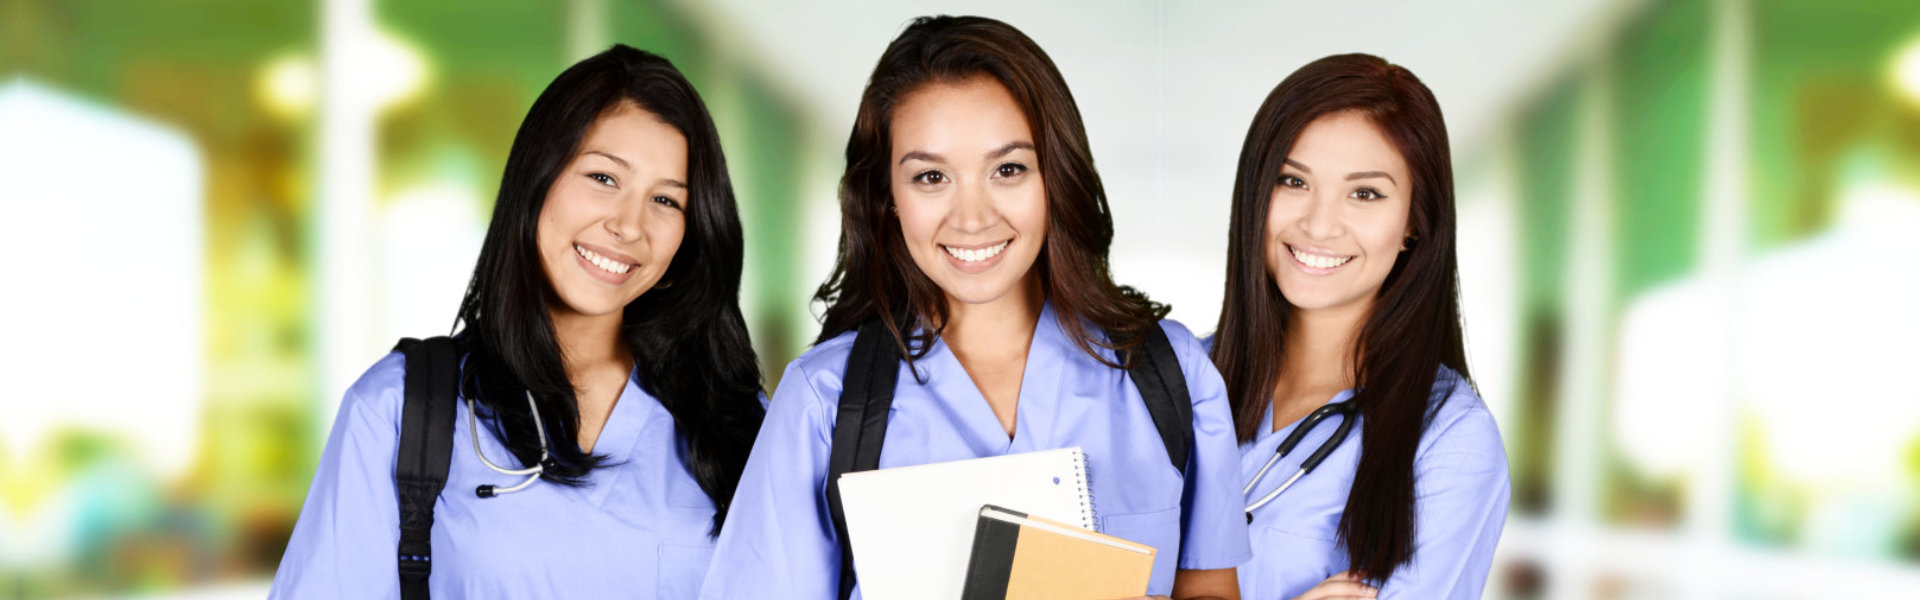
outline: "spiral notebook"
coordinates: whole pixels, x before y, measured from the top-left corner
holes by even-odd
[[[1084,454],[1078,447],[1060,449],[843,474],[838,482],[862,594],[867,600],[891,600],[915,598],[959,598],[964,588],[980,507],[991,504],[1049,520],[1093,530],[1096,521]]]

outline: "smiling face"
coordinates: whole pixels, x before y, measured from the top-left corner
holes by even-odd
[[[1038,277],[1033,268],[1044,242],[1047,218],[1045,189],[1028,119],[1003,85],[988,77],[976,77],[957,82],[929,84],[905,96],[891,113],[891,193],[909,254],[919,269],[946,293],[949,303],[982,304],[1003,301],[1023,302]]]
[[[1266,267],[1284,296],[1296,310],[1369,309],[1412,232],[1408,226],[1412,188],[1405,160],[1388,138],[1366,116],[1351,111],[1322,116],[1309,123],[1291,147],[1270,196],[1266,230]]]
[[[617,317],[623,308],[661,280],[681,242],[686,225],[687,187],[687,142],[681,132],[631,102],[624,102],[601,115],[586,132],[573,159],[561,170],[549,189],[537,223],[537,246],[549,281],[559,301],[550,308],[557,316]]]

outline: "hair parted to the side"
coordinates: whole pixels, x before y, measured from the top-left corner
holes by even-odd
[[[704,103],[689,82],[663,57],[620,44],[565,69],[537,98],[515,136],[481,252],[459,311],[457,326],[468,359],[462,371],[462,392],[482,404],[496,434],[524,465],[538,460],[540,443],[523,394],[530,391],[538,401],[553,459],[542,477],[558,484],[579,485],[588,472],[603,465],[606,457],[583,452],[576,443],[579,421],[575,390],[565,371],[548,306],[559,301],[544,270],[536,243],[538,219],[552,183],[577,152],[586,132],[600,116],[629,105],[647,111],[681,132],[687,143],[688,194],[685,236],[661,280],[672,283],[648,291],[625,307],[620,339],[635,358],[637,383],[667,409],[684,439],[685,459],[697,482],[716,505],[713,533],[722,525],[764,413],[759,402],[761,375],[738,302],[743,252],[741,227],[719,137]]]
[[[1107,261],[1114,229],[1107,199],[1093,162],[1081,116],[1061,74],[1043,50],[1019,30],[1001,21],[979,17],[938,16],[917,18],[885,49],[864,91],[846,151],[846,169],[840,183],[842,234],[833,275],[816,291],[815,300],[827,305],[817,344],[878,318],[892,331],[904,357],[921,356],[947,324],[950,315],[943,291],[917,267],[906,250],[898,217],[890,212],[891,118],[897,102],[923,86],[987,76],[1006,88],[1030,123],[1044,184],[1048,219],[1045,244],[1036,263],[1043,291],[1066,331],[1081,349],[1102,362],[1121,366],[1099,348],[1130,350],[1139,344],[1146,327],[1155,326],[1168,310],[1136,290],[1113,283]],[[1114,339],[1105,342],[1097,330],[1112,332]]]
[[[1232,199],[1225,297],[1211,356],[1226,381],[1239,439],[1246,442],[1257,434],[1276,385],[1292,309],[1265,265],[1269,201],[1284,161],[1302,131],[1316,119],[1337,113],[1358,112],[1380,129],[1401,154],[1412,176],[1409,224],[1418,242],[1397,257],[1360,332],[1353,359],[1356,402],[1362,422],[1362,455],[1338,532],[1354,571],[1378,585],[1411,559],[1415,516],[1414,457],[1427,418],[1450,391],[1433,389],[1439,366],[1450,367],[1469,382],[1462,337],[1455,246],[1455,207],[1449,144],[1439,105],[1429,89],[1406,69],[1369,54],[1329,55],[1300,68],[1275,87],[1256,113],[1241,151]]]

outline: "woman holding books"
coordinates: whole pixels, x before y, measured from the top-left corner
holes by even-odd
[[[876,467],[887,468],[1071,447],[1084,449],[1102,532],[1158,548],[1147,591],[1179,598],[1238,598],[1234,568],[1250,556],[1225,389],[1194,336],[1143,295],[1110,281],[1107,261],[1112,223],[1077,108],[1052,60],[1030,39],[1006,23],[972,16],[919,18],[887,47],[865,90],[848,146],[841,192],[843,228],[836,270],[815,297],[828,305],[817,344],[788,367],[749,460],[703,589],[702,598],[857,598],[859,575],[847,566],[830,462],[842,440],[843,393],[891,389],[891,403],[864,421],[885,425]],[[1143,361],[1162,357],[1159,381],[1184,380],[1174,391],[1189,418],[1157,420],[1136,382]],[[886,382],[874,384],[874,370],[849,378],[849,358],[862,354],[861,339],[878,340]]]
[[[1225,302],[1210,353],[1229,389],[1241,451],[1255,559],[1239,568],[1240,589],[1246,598],[1479,598],[1505,518],[1509,492],[1506,457],[1494,422],[1467,375],[1462,338],[1454,241],[1454,205],[1448,142],[1438,103],[1412,72],[1373,56],[1354,54],[1327,57],[1301,68],[1275,87],[1255,116],[1242,150],[1233,198]]]

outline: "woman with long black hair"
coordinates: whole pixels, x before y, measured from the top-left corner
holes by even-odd
[[[714,125],[698,94],[667,60],[629,47],[618,46],[567,68],[537,99],[515,137],[484,244],[458,317],[453,446],[444,489],[432,506],[431,555],[400,553],[399,561],[431,562],[426,588],[437,597],[624,597],[684,599],[695,596],[763,414],[758,367],[737,302],[743,250],[734,197]],[[415,355],[394,353],[379,361],[347,391],[309,494],[275,580],[274,598],[396,598],[402,596],[396,556],[401,523],[395,479],[398,442],[419,416],[402,411]]]
[[[1256,599],[1392,597],[1415,598],[1479,598],[1504,521],[1509,493],[1506,458],[1495,423],[1469,380],[1462,337],[1455,251],[1454,195],[1447,137],[1438,104],[1429,90],[1407,69],[1364,54],[1329,56],[1301,68],[1275,87],[1257,113],[1242,149],[1233,195],[1225,301],[1211,352],[1232,398],[1255,557],[1238,571],[1243,596]]]

